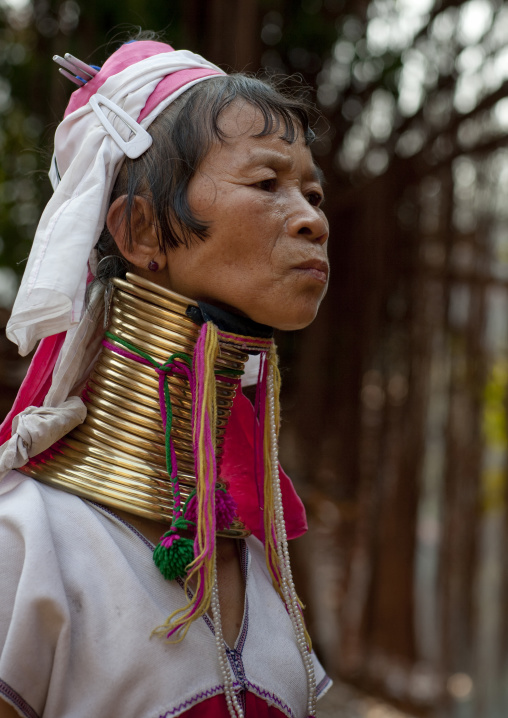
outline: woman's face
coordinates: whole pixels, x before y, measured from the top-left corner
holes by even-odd
[[[227,138],[225,142],[213,145],[189,185],[188,196],[190,207],[198,218],[209,225],[209,236],[203,241],[197,239],[188,247],[182,246],[167,252],[167,279],[169,288],[190,298],[202,300],[245,315],[260,323],[286,330],[303,328],[313,320],[327,288],[328,278],[327,245],[329,226],[320,205],[323,195],[318,172],[301,133],[292,144],[280,138],[277,133],[262,137],[254,136],[265,126],[260,111],[248,104],[233,103],[221,116],[220,126]]]

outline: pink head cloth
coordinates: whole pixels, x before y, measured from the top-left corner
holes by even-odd
[[[154,41],[136,41],[122,45],[115,53],[110,56],[96,76],[72,94],[64,116],[68,115],[86,104],[110,76],[117,74],[129,66],[147,58],[161,53],[174,52],[174,48],[167,44]],[[183,70],[171,74],[162,79],[149,97],[137,120],[139,122],[149,115],[154,108],[171,94],[193,81],[203,77],[220,74],[209,68]]]
[[[42,339],[34,355],[28,371],[18,393],[12,408],[0,426],[0,445],[12,436],[11,430],[13,418],[29,406],[41,406],[50,388],[53,370],[67,333],[63,333]],[[87,104],[91,96],[95,94],[108,78],[136,63],[149,57],[163,53],[174,52],[173,48],[168,44],[152,41],[134,41],[123,45],[109,57],[95,77],[72,94],[64,115],[64,117]],[[141,120],[149,115],[151,111],[170,95],[185,85],[203,77],[220,74],[210,68],[183,70],[169,74],[160,81],[148,99],[137,120]],[[92,280],[93,276],[89,274],[88,281]]]

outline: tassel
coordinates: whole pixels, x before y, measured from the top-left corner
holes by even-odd
[[[184,586],[186,594],[188,589],[195,582],[194,594],[188,601],[186,606],[173,612],[162,626],[155,629],[153,633],[171,638],[176,642],[183,640],[192,622],[204,614],[210,606],[215,576],[216,491],[217,473],[215,449],[217,413],[216,398],[216,386],[214,369],[219,347],[216,327],[209,321],[202,326],[194,351],[192,379],[193,411],[192,415],[193,445],[196,468],[196,493],[197,509],[196,536],[194,542],[195,557],[188,567],[189,571]]]
[[[231,495],[222,487],[216,487],[215,494],[215,504],[216,526],[218,531],[224,530],[229,528],[237,515],[237,504]],[[187,522],[196,525],[198,513],[197,510],[197,498],[194,491],[185,504],[185,518]]]
[[[237,504],[231,495],[225,490],[225,489],[221,488],[216,491],[216,527],[218,531],[224,530],[230,527],[237,514]]]
[[[186,537],[182,537],[177,534],[175,527],[173,527],[164,534],[154,551],[153,556],[153,560],[165,579],[170,580],[185,576],[189,565],[194,559],[194,544],[193,540]]]

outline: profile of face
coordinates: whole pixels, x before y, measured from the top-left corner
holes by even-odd
[[[214,143],[190,182],[188,190],[189,205],[197,218],[209,226],[209,237],[163,252],[159,248],[149,202],[137,197],[135,221],[132,226],[133,244],[129,251],[121,239],[122,227],[116,199],[108,216],[108,225],[122,252],[140,274],[190,298],[207,302],[246,316],[257,322],[280,329],[291,330],[303,328],[314,319],[328,284],[327,244],[329,232],[327,220],[321,208],[323,193],[318,172],[301,132],[292,144],[280,137],[281,132],[255,137],[263,129],[264,121],[259,110],[248,103],[235,102],[220,116],[220,127],[226,138],[223,143]],[[149,261],[155,259],[160,269],[155,273],[146,271]]]

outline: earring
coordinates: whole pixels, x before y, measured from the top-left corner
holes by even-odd
[[[154,272],[158,271],[159,267],[158,263],[154,260],[151,260],[148,265],[148,269],[153,272]]]

